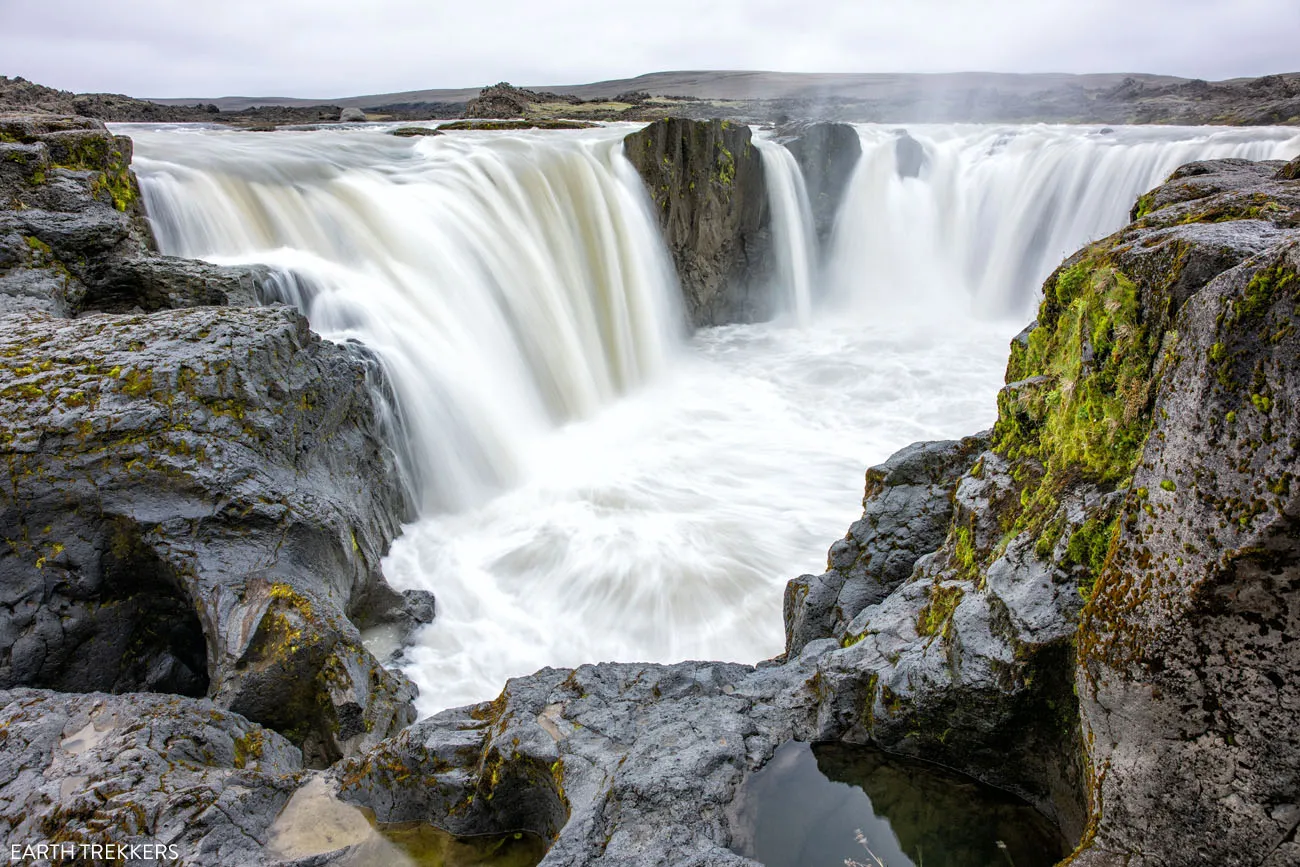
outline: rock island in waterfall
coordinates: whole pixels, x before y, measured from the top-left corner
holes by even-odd
[[[46,865],[713,867],[1284,867],[1300,860],[1300,73],[1288,67],[1300,13],[1284,0],[1220,9],[1154,0],[1141,15],[1059,2],[949,3],[943,11],[838,3],[670,3],[654,14],[576,0],[470,8],[231,0],[224,10],[52,0],[0,9],[0,813],[0,844],[12,862]],[[712,69],[628,75],[628,65]]]

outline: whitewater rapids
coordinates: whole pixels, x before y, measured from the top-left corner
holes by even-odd
[[[493,697],[506,679],[548,665],[704,658],[753,662],[781,651],[781,591],[789,577],[824,569],[826,549],[860,513],[863,470],[911,441],[966,435],[991,425],[1009,339],[1031,318],[1038,284],[1064,255],[1123,224],[1131,202],[1184,161],[1211,157],[1285,158],[1300,150],[1292,130],[980,126],[908,127],[928,156],[919,178],[898,177],[894,126],[860,126],[864,156],[847,192],[828,255],[818,257],[798,168],[778,144],[759,142],[770,184],[783,316],[773,323],[684,333],[675,282],[638,178],[619,150],[626,126],[578,132],[473,133],[398,140],[380,128],[258,134],[191,128],[134,126],[136,166],[162,252],[224,263],[265,263],[279,270],[280,299],[299,305],[325,337],[361,340],[374,349],[388,370],[406,440],[397,447],[419,516],[394,544],[383,568],[391,584],[434,591],[439,615],[407,653],[406,673],[421,687],[421,713]]]

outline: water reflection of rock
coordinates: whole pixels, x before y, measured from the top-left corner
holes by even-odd
[[[791,742],[781,747],[771,761],[742,785],[732,809],[732,849],[771,867],[817,867],[844,863],[847,858],[870,864],[872,856],[889,867],[1007,867],[1051,867],[1067,852],[1059,834],[1045,818],[1016,797],[931,764],[898,758],[871,748]],[[870,847],[870,856],[854,838],[859,830]]]
[[[1042,815],[1016,797],[934,765],[898,758],[877,750],[838,744],[825,744],[812,747],[818,768],[827,779],[861,788],[871,802],[876,815],[886,817],[904,852],[916,863],[932,867],[970,867],[1010,863],[1022,867],[1052,864],[1067,854],[1059,835]],[[1005,856],[997,846],[999,840],[1007,846]]]

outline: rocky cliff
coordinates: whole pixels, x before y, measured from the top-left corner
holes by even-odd
[[[839,123],[802,123],[785,125],[777,129],[777,138],[795,157],[804,179],[819,242],[824,250],[829,242],[837,213],[849,186],[849,182],[862,155],[862,146],[857,132],[851,125]]]
[[[763,320],[774,312],[768,286],[774,265],[771,244],[770,216],[762,163],[748,127],[718,120],[696,121],[673,118],[655,122],[624,139],[624,151],[645,181],[653,206],[678,273],[689,319],[694,327]]]
[[[359,349],[324,343],[290,308],[254,308],[262,273],[158,256],[140,208],[127,139],[110,135],[98,120],[47,116],[0,116],[0,449],[0,529],[7,543],[0,551],[0,688],[38,687],[66,692],[155,692],[200,697],[282,732],[305,753],[307,764],[324,765],[395,732],[411,720],[412,685],[381,666],[361,644],[357,623],[431,618],[430,599],[404,599],[386,587],[377,567],[408,509],[391,450],[379,431],[373,396],[382,392],[382,371]]]

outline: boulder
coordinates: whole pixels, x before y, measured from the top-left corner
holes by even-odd
[[[358,108],[345,108],[340,111],[338,118],[339,122],[359,122],[363,123],[367,121],[367,117],[365,112]]]
[[[953,495],[958,481],[988,445],[987,434],[961,440],[914,444],[893,455],[886,463],[867,470],[863,517],[852,526],[845,538],[833,544],[828,554],[827,572],[819,576],[804,575],[788,583],[785,597],[786,653],[795,657],[811,641],[827,637],[844,638],[845,628],[864,608],[880,603],[911,575],[917,559],[938,549],[944,540],[952,515]]]
[[[134,316],[84,315],[71,322],[36,313],[0,318],[0,491],[0,529],[8,543],[0,553],[0,687],[29,686],[72,691],[166,691],[202,697],[284,733],[305,750],[308,763],[321,766],[399,729],[411,720],[413,688],[402,676],[384,670],[364,648],[349,615],[371,620],[395,609],[394,594],[384,586],[378,564],[408,511],[392,453],[379,434],[369,381],[377,366],[354,348],[320,341],[292,308],[203,308]]]
[[[695,327],[764,320],[773,314],[773,300],[767,290],[775,264],[771,244],[770,216],[761,158],[752,141],[749,127],[719,120],[701,121],[673,118],[655,122],[624,138],[624,151],[645,182],[657,218],[678,273],[689,321]]]

